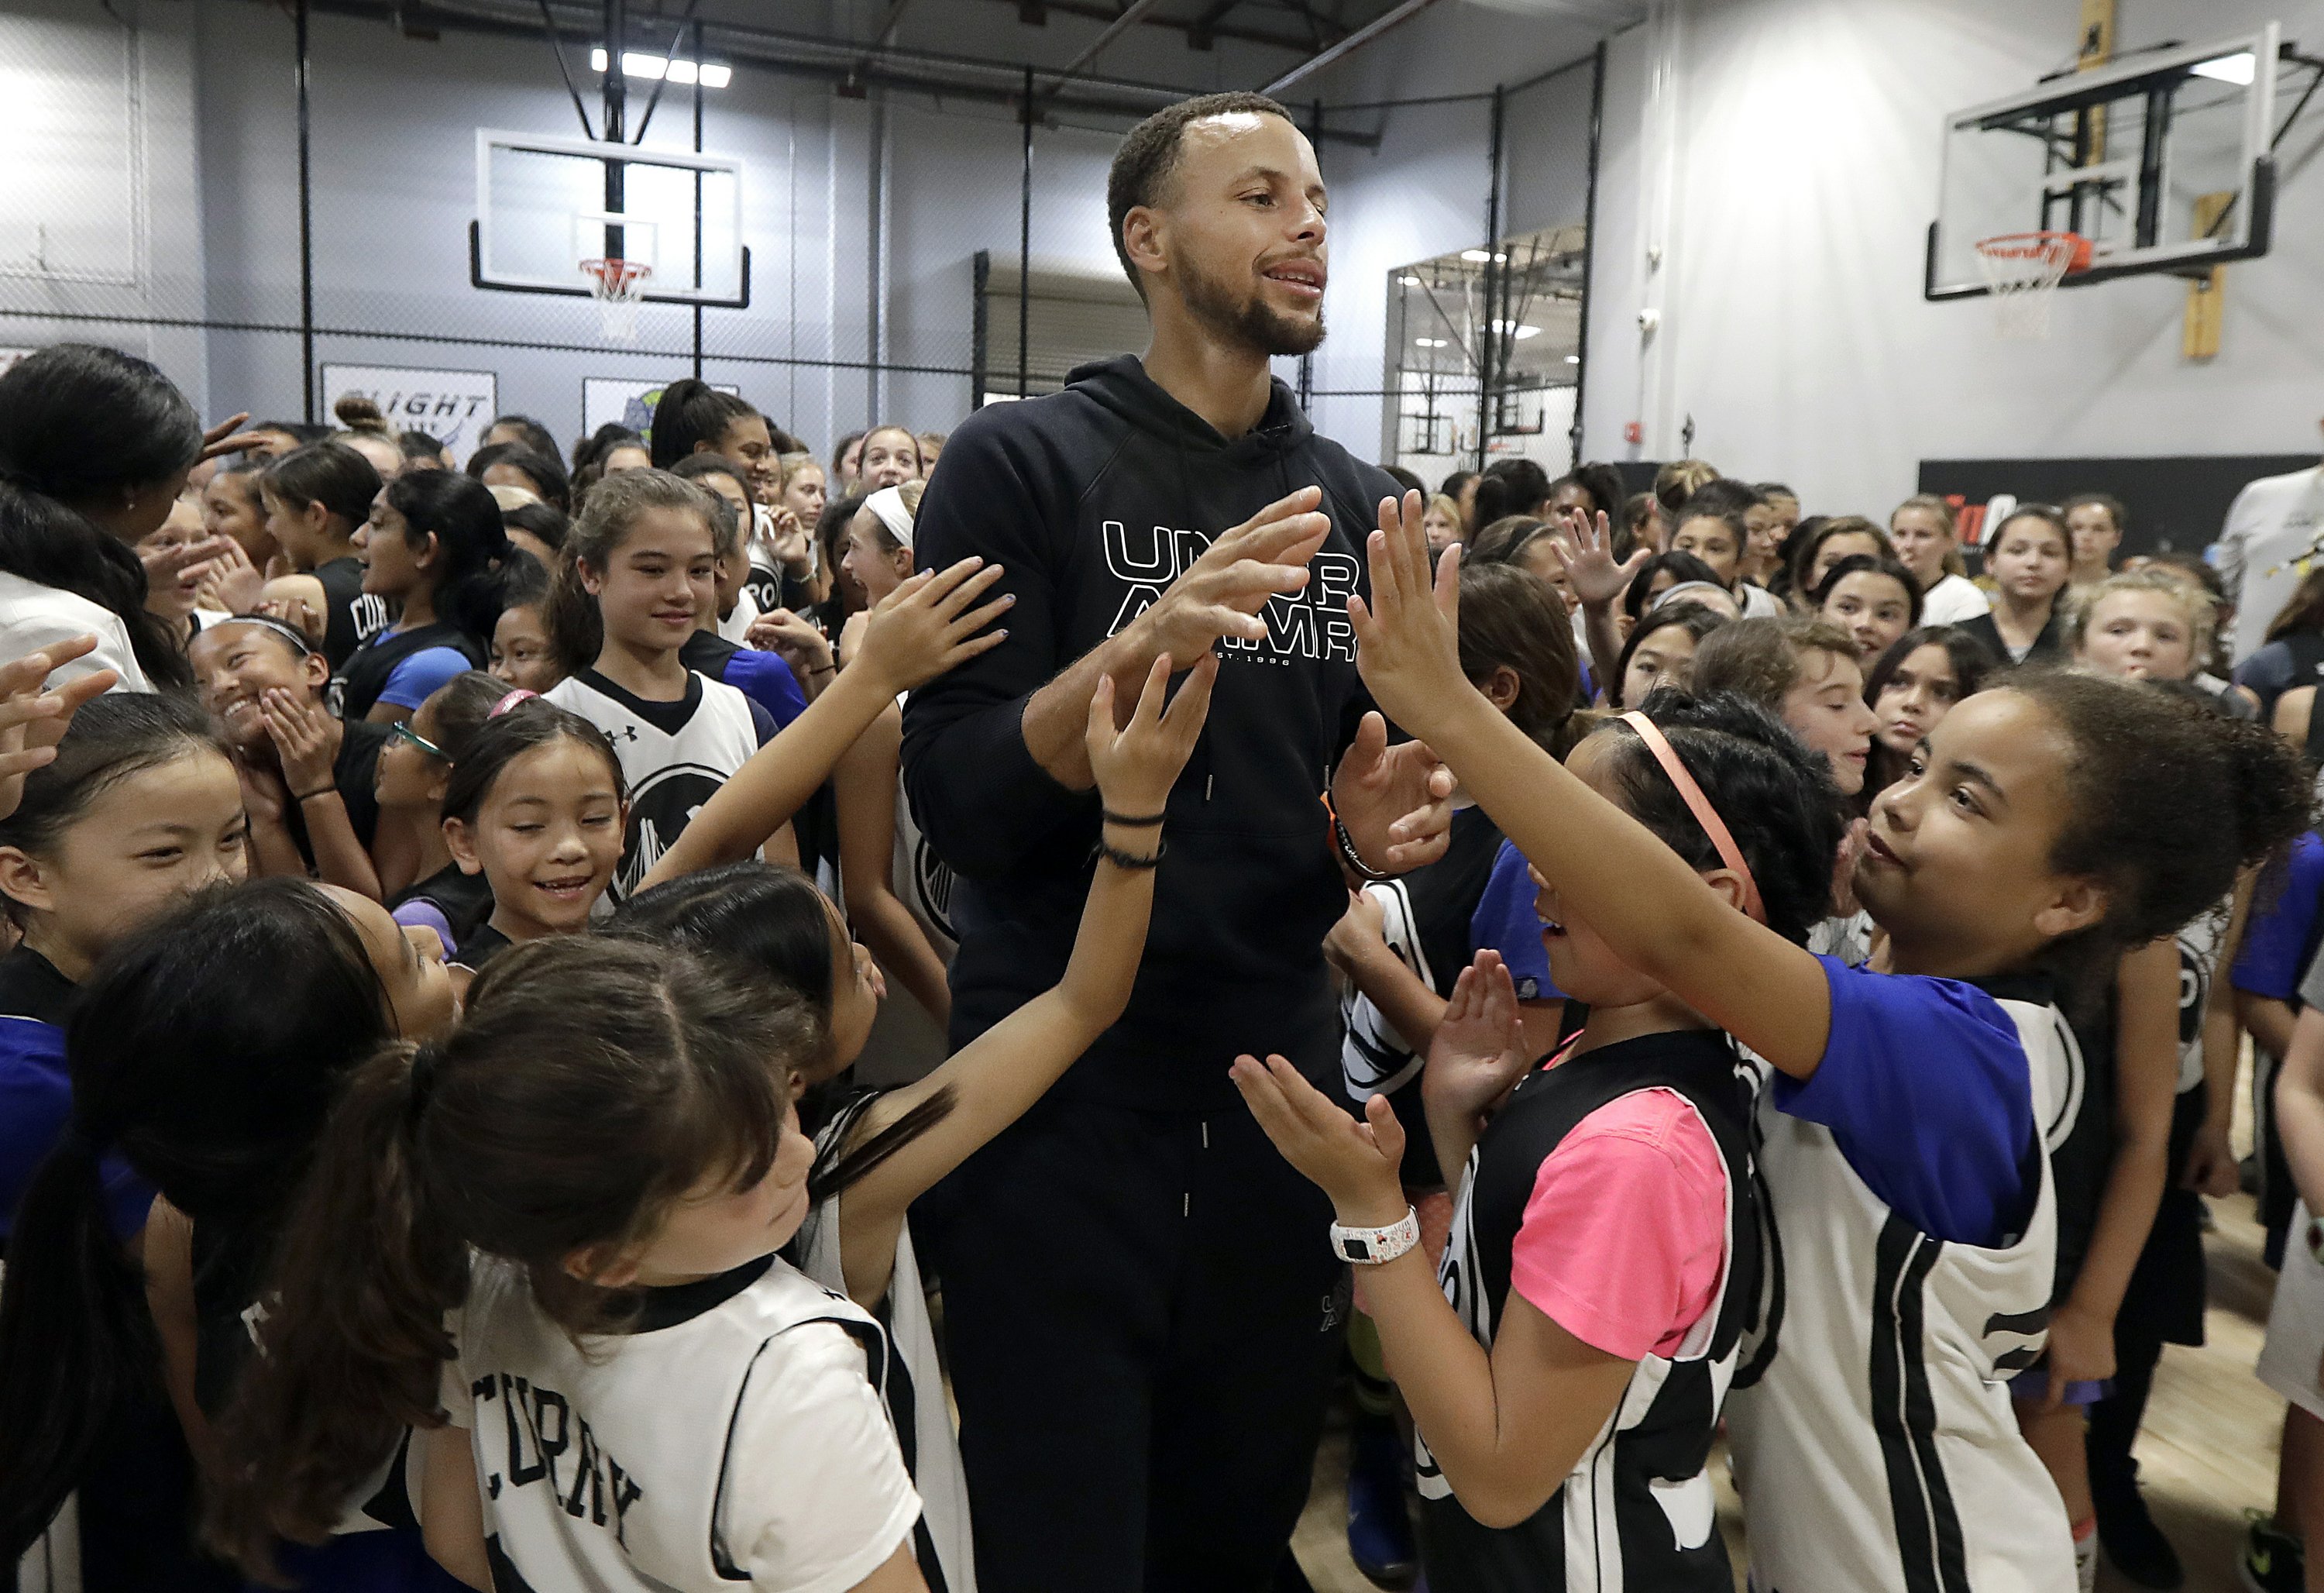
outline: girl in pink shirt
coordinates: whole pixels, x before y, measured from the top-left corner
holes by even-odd
[[[1590,1007],[1586,1025],[1542,1068],[1523,1047],[1513,985],[1497,953],[1485,951],[1462,973],[1430,1055],[1423,1088],[1428,1130],[1442,1167],[1465,1169],[1440,1278],[1444,1302],[1418,1294],[1372,1307],[1392,1371],[1444,1356],[1462,1332],[1493,1369],[1481,1401],[1415,1402],[1421,1492],[1432,1519],[1423,1560],[1437,1593],[1492,1593],[1575,1585],[1725,1593],[1733,1586],[1703,1468],[1758,1277],[1758,1223],[1748,1161],[1748,1100],[1730,1040],[1665,987],[1627,965],[1544,887],[1537,906],[1556,986]],[[1844,820],[1828,768],[1764,712],[1731,696],[1696,701],[1667,689],[1583,742],[1569,761],[1577,774],[1645,825],[1738,906],[1797,942],[1824,912]],[[1348,1212],[1376,1190],[1382,1207],[1396,1207],[1403,1137],[1391,1114],[1374,1112],[1364,1133],[1287,1066],[1240,1060],[1234,1074],[1259,1121],[1286,1155]],[[1554,1384],[1587,1392],[1543,1422],[1503,1369],[1515,1351]],[[1377,1260],[1393,1259],[1394,1227],[1355,1239]]]

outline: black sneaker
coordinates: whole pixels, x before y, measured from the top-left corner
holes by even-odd
[[[2247,1531],[2236,1562],[2241,1584],[2250,1593],[2302,1593],[2304,1583],[2304,1553],[2301,1540],[2277,1531],[2269,1517],[2255,1511],[2246,1513]]]
[[[2106,1559],[2122,1577],[2141,1587],[2156,1589],[2177,1589],[2184,1584],[2184,1569],[2174,1549],[2153,1519],[2135,1484],[2119,1487],[2093,1487],[2093,1501],[2099,1544]]]

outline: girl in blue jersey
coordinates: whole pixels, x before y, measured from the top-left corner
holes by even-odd
[[[1385,713],[1433,746],[1529,858],[1569,919],[1585,922],[1618,958],[1749,1048],[1774,1070],[1761,1100],[1762,1164],[1773,1208],[1774,1291],[1729,1411],[1759,1584],[1794,1593],[1865,1588],[2068,1587],[2074,1573],[2063,1507],[2013,1422],[2003,1380],[2039,1354],[2052,1283],[2052,1202],[2042,1141],[2067,1039],[2050,991],[2110,969],[2123,949],[2167,935],[2227,893],[2239,868],[2264,857],[2303,828],[2310,797],[2299,762],[2273,737],[2123,681],[2066,674],[2027,675],[1953,709],[1874,806],[1854,891],[1887,937],[1886,973],[1817,958],[1748,917],[1658,838],[1511,728],[1460,673],[1457,569],[1443,560],[1432,581],[1417,495],[1383,506],[1371,550],[1373,605],[1351,599],[1364,679]]]

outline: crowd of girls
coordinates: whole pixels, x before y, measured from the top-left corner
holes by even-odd
[[[1056,986],[956,1051],[945,1042],[962,893],[901,787],[901,703],[1007,636],[1012,606],[982,558],[935,570],[915,544],[942,436],[878,424],[820,458],[740,396],[673,381],[641,432],[607,427],[568,452],[534,421],[502,416],[465,462],[351,398],[337,429],[204,422],[152,366],[65,344],[0,374],[0,1548],[47,1588],[973,1588],[976,1539],[914,1206],[1028,1111],[1131,1003],[1181,773],[1198,756],[1221,664],[1209,650],[1099,681],[1084,707],[1096,816],[1077,939]],[[2105,1551],[2152,1586],[2175,1565],[2140,1500],[2130,1450],[2163,1345],[2200,1338],[2200,1195],[2230,1188],[2237,950],[2280,933],[2273,861],[2309,824],[2316,580],[2230,681],[2215,580],[2168,557],[2116,570],[2127,510],[2096,494],[1992,526],[1972,581],[1948,502],[1914,496],[1887,518],[1803,516],[1797,494],[1684,462],[1632,497],[1615,471],[1508,462],[1382,505],[1349,622],[1370,699],[1450,768],[1450,837],[1424,867],[1359,879],[1323,947],[1342,991],[1337,1070],[1246,1055],[1231,1079],[1275,1147],[1329,1196],[1360,1283],[1346,1340],[1356,1391],[1348,1541],[1367,1572],[1441,1588],[1730,1587],[1710,1491],[1713,1444],[1729,1435],[1755,1579],[1781,1588],[2066,1588]],[[2286,1016],[2285,1149],[2305,1176],[2324,1039]],[[2324,1504],[2300,1428],[2265,1547],[2285,1564]],[[2282,1305],[2269,1377],[2324,1414],[2303,1316]]]

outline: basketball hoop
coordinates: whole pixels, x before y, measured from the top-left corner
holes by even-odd
[[[1997,236],[1979,240],[1974,247],[1996,308],[1997,330],[2005,339],[2036,340],[2047,338],[2051,304],[2064,275],[2089,268],[2092,247],[2089,239],[2070,231],[2043,231]]]
[[[643,262],[616,258],[596,258],[580,261],[578,269],[588,282],[590,294],[597,307],[603,337],[611,341],[635,342],[639,337],[638,321],[642,292],[652,268]]]

